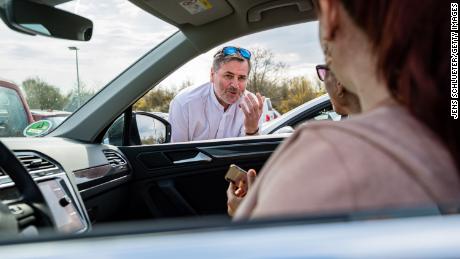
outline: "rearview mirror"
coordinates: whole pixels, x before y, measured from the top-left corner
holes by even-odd
[[[11,29],[24,33],[32,35],[39,35],[72,40],[87,41],[91,39],[93,27],[92,21],[83,17],[58,9],[52,6],[41,4],[26,0],[0,0],[0,15],[2,19]]]

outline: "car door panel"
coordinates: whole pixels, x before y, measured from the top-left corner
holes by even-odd
[[[221,214],[226,213],[226,191],[228,184],[223,178],[230,164],[234,163],[246,170],[253,168],[259,171],[263,165],[279,144],[284,140],[284,136],[270,137],[246,138],[209,142],[210,141],[179,144],[119,147],[125,155],[133,168],[132,197],[132,205],[130,218],[172,217],[198,215]]]

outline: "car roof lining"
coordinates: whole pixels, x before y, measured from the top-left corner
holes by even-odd
[[[224,1],[212,0],[208,0],[213,7],[209,10],[193,15],[187,12],[179,3],[185,0],[180,0],[168,1],[168,3],[149,0],[130,0],[130,1],[149,13],[171,24],[181,30],[191,43],[197,46],[197,50],[203,53],[219,44],[242,36],[277,27],[316,20],[316,14],[311,0],[230,0]],[[222,4],[215,4],[218,2]]]
[[[229,5],[227,1],[217,0],[205,0],[201,1],[183,0],[175,0],[161,1],[141,0],[129,0],[151,14],[177,27],[181,27],[182,25],[189,24],[196,26],[200,26],[224,17],[234,12],[234,10],[231,5]],[[208,3],[208,5],[204,5],[203,3]]]
[[[38,3],[40,4],[52,6],[56,6],[70,1],[72,0],[29,0],[32,2]]]

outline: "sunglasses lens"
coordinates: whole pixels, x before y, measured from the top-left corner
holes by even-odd
[[[251,56],[251,55],[250,51],[242,48],[233,47],[229,46],[230,47],[224,47],[222,51],[222,52],[224,55],[225,56],[238,54],[242,57],[249,60]]]
[[[233,47],[226,47],[223,49],[223,53],[225,56],[229,55],[233,55],[237,53],[237,48]]]
[[[242,48],[238,49],[240,50],[240,53],[242,57],[246,59],[250,59],[251,55],[251,53],[247,50]]]

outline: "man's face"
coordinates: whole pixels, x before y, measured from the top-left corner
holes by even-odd
[[[232,104],[236,102],[244,92],[245,90],[248,77],[249,68],[247,60],[241,62],[239,61],[233,60],[226,63],[221,64],[220,68],[216,71],[211,68],[211,81],[214,85],[214,90],[218,100],[225,108]]]

